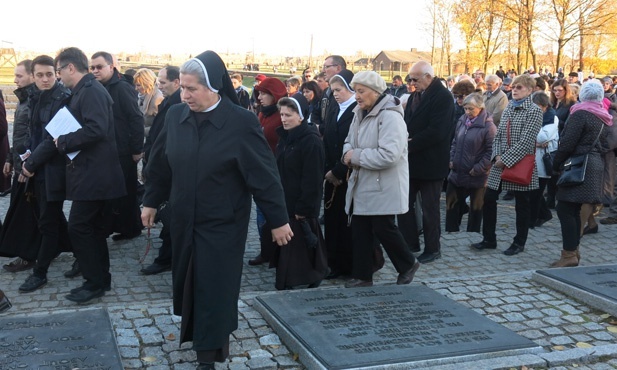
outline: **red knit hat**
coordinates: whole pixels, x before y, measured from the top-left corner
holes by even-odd
[[[276,102],[283,97],[287,96],[287,92],[285,84],[278,79],[269,77],[264,80],[258,85],[254,87],[256,91],[268,93],[274,97]]]

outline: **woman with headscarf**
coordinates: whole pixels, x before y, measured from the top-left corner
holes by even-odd
[[[258,117],[260,123],[265,137],[274,156],[276,152],[276,148],[279,138],[276,131],[282,124],[281,117],[278,111],[277,104],[279,100],[287,95],[286,87],[284,83],[276,78],[267,77],[260,84],[255,86],[254,89],[257,94],[257,99],[260,103],[260,110]],[[270,240],[262,238],[263,229],[266,223],[266,220],[258,204],[256,210],[256,221],[261,243],[261,249],[259,254],[248,262],[251,266],[259,265],[270,262],[272,249],[268,248]]]
[[[322,180],[324,164],[324,153],[323,144],[316,127],[308,125],[306,118],[308,114],[308,103],[302,95],[298,94],[290,98],[285,97],[279,100],[278,105],[283,125],[276,130],[280,138],[277,147],[277,164],[283,188],[290,224],[294,235],[289,245],[276,248],[269,267],[276,267],[276,276],[275,287],[280,290],[291,289],[308,285],[309,289],[319,286],[328,269],[325,247],[321,230],[318,220],[323,192]]]
[[[556,207],[561,226],[563,247],[560,259],[553,263],[550,267],[565,267],[578,266],[580,259],[579,245],[581,237],[581,205],[602,203],[604,161],[602,156],[608,149],[609,126],[613,124],[612,117],[602,105],[604,94],[602,85],[598,81],[594,80],[582,84],[579,97],[581,103],[572,106],[569,116],[560,135],[559,145],[554,157],[553,170],[560,172],[564,163],[573,156],[588,153],[586,169],[583,184],[558,187],[556,198],[558,202]]]
[[[489,173],[488,182],[488,188],[484,196],[482,242],[471,244],[473,248],[480,250],[497,248],[496,230],[497,222],[497,200],[502,190],[513,192],[515,197],[516,227],[516,233],[510,246],[503,253],[508,256],[515,255],[524,251],[529,229],[530,209],[530,192],[539,188],[537,169],[534,164],[529,185],[524,185],[502,180],[501,176],[506,167],[510,168],[516,165],[528,155],[534,155],[537,137],[542,125],[542,110],[532,102],[531,95],[536,85],[536,80],[527,73],[516,77],[512,83],[512,99],[504,111],[493,143],[492,156],[493,165]]]
[[[373,71],[361,71],[354,76],[350,85],[355,90],[357,105],[354,111],[354,118],[343,148],[343,162],[352,169],[349,179],[345,208],[351,222],[353,242],[353,259],[352,280],[344,285],[349,288],[373,286],[372,280],[374,261],[374,237],[380,241],[399,275],[396,284],[410,284],[420,264],[413,255],[394,221],[395,215],[409,212],[409,170],[407,152],[407,129],[403,116],[403,110],[399,99],[386,93],[387,86],[383,78]]]
[[[345,197],[347,189],[347,177],[348,167],[341,161],[344,143],[354,116],[353,111],[357,104],[354,91],[350,86],[354,73],[348,70],[343,70],[330,79],[330,87],[335,100],[338,105],[337,109],[330,110],[330,117],[326,118],[329,123],[323,132],[323,140],[325,151],[324,216],[324,227],[325,241],[328,253],[328,264],[331,270],[327,278],[332,279],[342,276],[346,276],[352,274],[352,236],[345,210]]]
[[[224,63],[216,53],[207,51],[184,63],[180,69],[183,103],[172,106],[167,113],[166,124],[154,145],[146,170],[149,179],[145,186],[142,219],[144,226],[153,227],[157,206],[169,198],[173,255],[172,265],[174,314],[182,316],[180,342],[192,341],[200,364],[197,370],[213,370],[215,361],[223,363],[229,354],[229,336],[238,326],[238,302],[252,196],[261,208],[272,228],[272,239],[279,245],[286,245],[294,237],[289,226],[283,193],[274,157],[269,149],[256,116],[240,106]]]

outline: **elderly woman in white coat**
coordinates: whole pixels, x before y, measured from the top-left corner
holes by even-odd
[[[358,104],[354,110],[355,115],[343,148],[343,163],[350,167],[350,171],[346,201],[346,211],[351,222],[353,246],[353,255],[352,280],[345,284],[347,288],[372,286],[374,237],[378,238],[399,274],[397,284],[410,284],[420,264],[411,253],[402,235],[394,222],[395,215],[408,212],[409,182],[407,151],[407,131],[403,116],[403,110],[399,99],[385,93],[387,87],[385,81],[374,71],[364,71],[356,74],[351,81],[351,87],[356,91],[356,100]]]
[[[536,162],[539,184],[539,188],[531,192],[530,197],[530,211],[529,228],[539,227],[552,218],[552,214],[543,195],[546,188],[552,176],[552,167],[546,168],[543,158],[546,153],[550,154],[557,150],[559,138],[558,129],[559,118],[556,115],[555,110],[551,107],[549,97],[545,92],[541,91],[532,94],[532,102],[542,110],[543,116],[542,128],[538,134],[536,142]]]

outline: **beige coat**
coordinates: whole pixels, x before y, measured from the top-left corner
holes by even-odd
[[[409,173],[407,153],[408,137],[407,129],[403,117],[403,110],[399,99],[387,94],[381,101],[377,102],[371,111],[365,116],[358,105],[354,110],[355,115],[343,148],[343,155],[353,149],[351,161],[353,170],[350,176],[346,199],[346,211],[348,215],[390,215],[407,213],[409,206],[408,202],[409,190]]]

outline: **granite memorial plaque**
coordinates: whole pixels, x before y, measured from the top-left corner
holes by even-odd
[[[586,303],[593,307],[603,310],[617,316],[617,265],[600,265],[596,266],[557,268],[542,270],[538,270],[533,276],[534,280],[544,284]]]
[[[101,309],[38,316],[0,317],[0,369],[47,370],[64,370],[79,369],[114,370],[123,369],[110,320],[106,311]]]
[[[472,310],[424,286],[416,285],[398,286],[394,285],[352,289],[342,288],[279,293],[257,297],[257,308],[289,347],[300,353],[300,359],[309,369],[344,369],[386,365],[390,367],[410,368],[409,363],[422,362],[427,365],[454,362],[468,361],[479,353],[478,359],[543,351],[538,345]],[[301,354],[306,350],[304,360]]]

